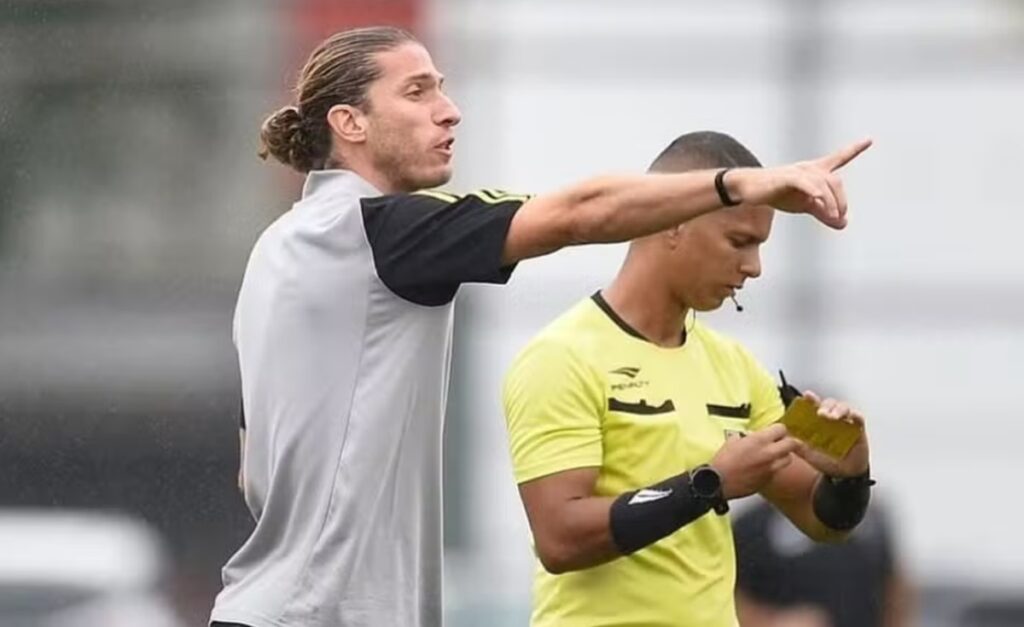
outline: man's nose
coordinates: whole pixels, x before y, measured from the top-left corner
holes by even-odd
[[[462,118],[461,113],[452,100],[446,95],[442,93],[442,104],[438,113],[437,123],[443,126],[450,127],[458,125]]]

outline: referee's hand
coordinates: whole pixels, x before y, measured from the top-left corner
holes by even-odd
[[[835,229],[846,228],[847,201],[843,183],[838,171],[857,157],[872,145],[872,139],[863,139],[825,156],[784,166],[768,168],[746,168],[730,171],[725,179],[727,187],[746,203],[769,205],[783,212],[810,214],[824,224]]]
[[[838,460],[801,442],[796,453],[816,469],[824,474],[835,477],[855,477],[867,473],[869,469],[870,456],[868,440],[864,417],[860,412],[844,402],[831,398],[820,399],[814,392],[806,391],[803,396],[818,406],[818,414],[826,419],[841,421],[860,427],[860,436],[843,459]]]
[[[721,474],[723,495],[728,499],[740,498],[757,492],[771,479],[774,473],[788,465],[792,460],[791,454],[799,449],[799,442],[788,436],[785,426],[777,423],[767,428],[752,433],[745,437],[729,438],[709,463]]]

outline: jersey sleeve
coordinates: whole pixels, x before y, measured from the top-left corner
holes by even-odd
[[[780,420],[784,413],[785,409],[775,381],[765,368],[745,349],[741,349],[742,353],[742,358],[751,390],[751,417],[748,427],[750,431],[760,430]]]
[[[544,476],[572,469],[601,466],[603,457],[602,434],[602,409],[606,404],[603,384],[586,363],[567,347],[546,339],[530,344],[517,358],[506,376],[503,397],[513,467],[517,484]]]
[[[461,283],[506,283],[510,277],[515,265],[502,266],[502,258],[506,237],[514,214],[529,197],[490,190],[481,190],[462,196],[430,191],[362,199],[363,220],[378,276],[392,291],[408,300],[426,305],[438,305],[451,301]]]

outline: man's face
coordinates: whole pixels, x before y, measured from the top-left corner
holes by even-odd
[[[774,213],[772,207],[742,205],[737,207],[722,209],[691,221],[681,226],[675,236],[674,246],[667,251],[666,268],[668,284],[678,300],[694,310],[707,311],[716,309],[748,280],[761,276],[760,247],[769,237]]]
[[[442,185],[451,179],[454,136],[453,127],[461,121],[461,114],[442,89],[444,77],[437,71],[428,52],[419,43],[409,42],[375,56],[383,74],[368,88],[367,145],[373,165],[391,182],[396,191],[408,192]]]

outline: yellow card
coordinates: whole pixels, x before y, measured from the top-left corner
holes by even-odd
[[[806,398],[800,397],[794,400],[786,411],[780,422],[787,427],[789,434],[836,459],[843,459],[860,437],[863,428],[844,421],[828,419],[817,414],[817,405]]]

